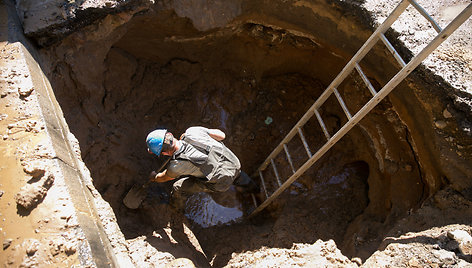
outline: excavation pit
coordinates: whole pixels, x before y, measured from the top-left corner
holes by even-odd
[[[431,81],[400,84],[397,94],[381,103],[267,209],[250,221],[243,218],[251,208],[252,200],[232,189],[224,194],[196,194],[187,202],[186,219],[168,208],[166,201],[170,184],[153,185],[142,206],[136,210],[127,209],[121,201],[134,183],[145,183],[150,172],[160,166],[160,161],[146,152],[145,137],[153,129],[164,127],[178,137],[189,126],[199,125],[223,130],[227,136],[225,143],[241,160],[243,169],[251,175],[329,84],[356,50],[369,35],[369,29],[364,21],[359,21],[357,8],[352,10],[321,7],[313,13],[304,9],[281,15],[273,8],[262,8],[272,16],[254,15],[248,12],[233,20],[224,27],[212,27],[192,21],[191,16],[156,6],[153,10],[132,16],[128,14],[110,15],[98,24],[86,27],[43,51],[43,56],[49,67],[49,77],[70,129],[79,141],[82,158],[90,171],[96,188],[113,209],[122,232],[130,242],[144,236],[147,243],[157,251],[191,259],[196,265],[221,267],[229,263],[234,253],[256,250],[262,247],[291,248],[294,243],[314,243],[319,239],[334,240],[344,255],[366,259],[376,250],[391,227],[439,189],[444,182],[439,178],[434,155],[429,153],[429,140],[422,144],[418,142],[423,134],[427,138],[435,135],[427,121],[414,130],[409,126],[432,116],[423,110],[412,89],[421,89]],[[396,68],[394,59],[387,56],[386,49],[377,47],[361,64],[378,90],[384,85]],[[369,92],[354,72],[338,89],[354,112],[362,106]],[[319,111],[332,134],[346,121],[345,114],[334,98],[330,98]],[[314,120],[303,129],[313,152],[325,142],[325,135]],[[287,144],[297,166],[308,158],[301,143]],[[341,13],[354,22],[340,21],[338,25],[322,15],[325,11],[331,14]],[[269,193],[276,189],[274,174],[270,169],[267,173]],[[193,241],[181,223],[188,220],[197,242]],[[299,16],[308,16],[318,27],[305,25]],[[286,163],[280,174],[286,179],[292,172]],[[280,166],[284,165],[283,155],[275,161]],[[408,99],[412,107],[403,104],[402,99]]]

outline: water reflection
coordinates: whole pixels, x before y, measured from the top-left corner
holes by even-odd
[[[233,223],[241,219],[243,215],[242,208],[242,204],[237,200],[235,191],[229,191],[225,193],[210,194],[206,193],[197,193],[193,195],[187,200],[185,214],[186,217],[204,228],[217,225]]]

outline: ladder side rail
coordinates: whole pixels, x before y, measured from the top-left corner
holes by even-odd
[[[339,140],[353,127],[384,98],[408,75],[428,56],[461,25],[472,15],[472,2],[439,34],[416,56],[382,88],[374,98],[373,98],[356,113],[336,134],[307,161],[289,179],[258,207],[251,213],[250,217],[259,212],[267,206],[297,179],[322,156]]]
[[[431,24],[438,34],[439,33],[443,30],[442,29],[439,25],[427,12],[424,8],[420,6],[417,2],[413,0],[409,0],[410,4]]]
[[[361,60],[370,50],[375,44],[380,35],[378,34],[385,32],[403,12],[408,7],[409,3],[408,0],[403,0],[400,3],[385,20],[369,38],[348,63],[317,100],[309,109],[285,137],[260,166],[258,170],[263,170],[270,164],[270,160],[281,152],[284,144],[288,143],[297,133],[297,129],[305,124],[313,115],[316,109],[320,107],[328,98],[331,95],[333,88],[338,87],[354,68],[355,63]]]

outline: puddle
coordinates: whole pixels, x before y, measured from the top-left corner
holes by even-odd
[[[235,190],[229,190],[229,192],[212,194],[204,193],[197,193],[193,195],[187,200],[185,216],[202,227],[205,228],[213,226],[236,222],[243,217],[242,204],[237,199]]]

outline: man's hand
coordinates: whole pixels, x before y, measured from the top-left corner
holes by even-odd
[[[164,170],[164,171],[160,173],[157,173],[154,171],[153,170],[149,176],[150,181],[161,183],[169,181],[175,179],[167,175],[167,170]]]
[[[149,176],[149,180],[151,181],[155,181],[156,177],[156,176],[158,173],[154,171],[152,171]]]

